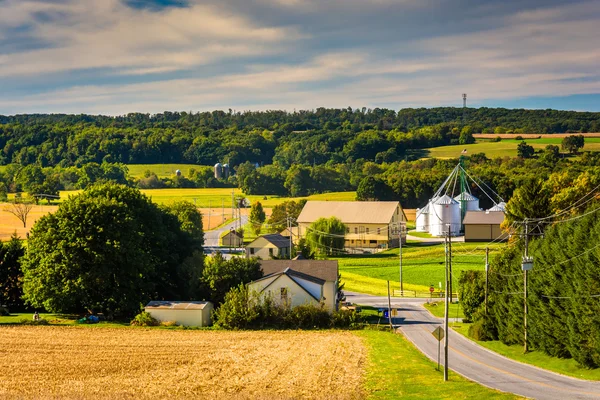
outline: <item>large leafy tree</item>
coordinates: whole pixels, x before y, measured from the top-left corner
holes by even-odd
[[[264,223],[266,219],[266,215],[261,203],[257,201],[257,202],[253,203],[251,207],[249,219],[253,230],[256,235],[260,235],[261,230]]]
[[[268,224],[272,227],[279,232],[283,231],[287,226],[287,218],[297,219],[306,203],[307,199],[302,199],[297,201],[291,200],[286,201],[277,205],[273,207],[272,212],[268,220]]]
[[[550,195],[542,180],[533,178],[527,180],[514,192],[513,196],[506,205],[506,218],[505,222],[509,224],[526,220],[531,219],[543,218],[551,214]]]
[[[22,296],[22,282],[23,278],[21,268],[21,259],[24,255],[25,251],[22,241],[14,233],[7,243],[0,242],[0,304],[7,305],[11,309],[23,307]]]
[[[562,149],[574,154],[580,149],[584,147],[585,140],[583,135],[572,135],[566,137],[562,139],[561,145]]]
[[[181,228],[181,223],[177,216],[158,207],[136,189],[114,184],[104,184],[94,186],[62,203],[57,212],[42,217],[31,231],[27,253],[23,261],[24,285],[24,298],[29,304],[53,312],[80,312],[86,310],[100,311],[110,314],[133,314],[150,299],[179,299],[181,295],[180,265],[196,250],[188,245],[191,241],[190,234]]]
[[[342,221],[334,217],[329,218],[320,218],[315,221],[309,226],[306,238],[308,244],[314,253],[324,256],[332,255],[338,253],[344,249],[346,229],[346,225],[342,223]]]
[[[229,260],[224,259],[220,252],[208,260],[202,274],[202,282],[208,287],[210,294],[210,299],[216,304],[222,303],[227,292],[238,285],[248,283],[263,276],[259,261],[255,258],[243,258],[235,257]]]

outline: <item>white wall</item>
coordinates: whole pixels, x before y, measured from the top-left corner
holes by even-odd
[[[213,308],[212,304],[208,304],[202,309],[185,310],[169,309],[160,309],[146,308],[146,311],[154,318],[161,322],[166,322],[173,321],[182,326],[198,326],[196,327],[210,326],[212,322],[211,319],[211,312]]]

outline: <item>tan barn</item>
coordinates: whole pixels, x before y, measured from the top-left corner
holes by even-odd
[[[174,322],[178,325],[185,326],[203,327],[212,325],[211,314],[214,307],[211,302],[195,301],[152,301],[147,304],[145,309],[152,317],[161,322]]]
[[[304,238],[311,224],[318,219],[335,217],[341,220],[347,227],[345,238],[345,249],[360,248],[389,248],[398,246],[398,226],[405,226],[407,219],[399,202],[387,201],[359,202],[333,201],[308,201],[297,219],[298,227],[297,237]]]
[[[266,260],[260,262],[264,277],[249,284],[250,289],[266,295],[273,296],[276,301],[293,307],[304,304],[311,304],[318,305],[321,301],[330,312],[337,309],[338,267],[337,261],[321,260]]]
[[[280,258],[289,258],[290,254],[290,241],[288,237],[285,237],[280,234],[267,234],[259,237],[246,246],[246,257],[257,257],[264,260],[271,259],[275,257]]]
[[[239,233],[234,230],[225,233],[220,239],[221,243],[219,244],[224,247],[234,247],[238,248],[243,246],[243,236]]]
[[[501,241],[505,241],[508,239],[508,235],[501,230],[501,225],[505,217],[504,212],[500,211],[467,211],[463,223],[465,231],[465,242],[478,242]]]

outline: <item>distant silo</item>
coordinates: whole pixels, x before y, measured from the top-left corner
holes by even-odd
[[[418,209],[416,215],[416,230],[420,232],[428,232],[429,230],[429,210],[430,204],[427,204],[426,206],[421,209]]]
[[[223,173],[223,167],[220,163],[216,163],[214,167],[214,175],[216,179],[222,179]]]
[[[222,174],[224,179],[225,179],[229,178],[230,172],[230,168],[228,164],[224,164],[222,168]]]
[[[429,211],[429,219],[430,227],[429,232],[434,236],[445,236],[448,229],[448,225],[450,225],[450,234],[453,236],[459,235],[461,226],[461,212],[460,203],[447,195],[445,195],[440,197],[431,204]]]
[[[489,211],[499,211],[503,212],[505,211],[506,203],[504,202],[500,202],[488,210]]]
[[[480,211],[479,203],[479,199],[467,192],[464,192],[453,198],[457,201],[460,203],[463,201],[466,203],[465,211]]]

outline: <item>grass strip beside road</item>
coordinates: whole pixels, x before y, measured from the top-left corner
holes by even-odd
[[[440,318],[444,318],[445,312],[444,302],[439,301],[437,302],[425,303],[424,306],[430,313],[436,317]],[[459,303],[449,303],[449,318],[465,318],[464,314],[463,309]]]
[[[486,348],[510,359],[568,376],[587,380],[600,381],[600,368],[596,369],[589,369],[579,366],[575,360],[571,359],[563,359],[547,355],[540,351],[531,351],[524,354],[522,345],[507,345],[499,341],[476,341],[468,335],[468,331],[471,324],[464,323],[459,326],[452,327],[455,331],[461,334],[467,338]]]
[[[344,290],[352,292],[356,292],[378,296],[387,296],[387,281],[382,279],[374,278],[346,271],[341,271],[341,281],[344,285]],[[429,288],[425,286],[409,284],[404,283],[403,287],[407,297],[413,296],[412,295],[411,291],[421,293],[428,292]],[[400,286],[398,281],[390,281],[390,289],[393,295],[393,290],[399,290]]]
[[[437,365],[421,353],[406,339],[400,334],[371,330],[365,330],[355,333],[363,339],[368,351],[368,363],[366,369],[366,375],[365,388],[370,399],[463,399],[467,398],[478,399],[517,399],[521,397],[495,391],[468,380],[450,371],[448,382],[443,383],[443,370],[436,371]]]

